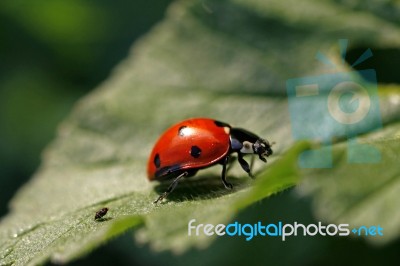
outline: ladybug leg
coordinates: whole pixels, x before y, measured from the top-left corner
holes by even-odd
[[[186,177],[188,174],[188,172],[184,172],[177,177],[174,180],[165,192],[158,197],[153,203],[156,204],[160,201],[161,201],[169,195],[176,187],[181,178]]]
[[[226,173],[228,173],[230,169],[231,169],[233,165],[236,160],[236,158],[234,157],[229,157],[229,159],[227,165]]]
[[[251,178],[254,178],[254,176],[252,175],[250,167],[248,163],[244,160],[243,155],[243,154],[239,152],[238,155],[238,160],[240,164],[244,171],[248,173]]]
[[[226,156],[223,162],[223,167],[221,177],[221,179],[225,187],[225,188],[230,189],[234,188],[233,187],[233,185],[231,183],[227,182],[226,177],[226,170],[227,170],[226,166],[229,160],[229,156]]]
[[[251,156],[250,167],[250,172],[252,172],[254,164],[255,158],[255,156]]]

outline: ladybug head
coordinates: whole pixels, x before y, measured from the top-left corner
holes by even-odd
[[[252,133],[244,129],[238,128],[231,128],[231,147],[232,151],[236,151],[245,154],[257,154],[260,159],[265,162],[267,157],[273,154],[271,147],[273,143],[269,143],[267,140],[263,139]]]
[[[255,154],[258,154],[259,158],[260,159],[265,162],[266,162],[265,156],[267,157],[273,154],[273,152],[271,148],[272,144],[271,144],[266,140],[260,138],[256,140],[256,141],[253,145],[253,150]]]

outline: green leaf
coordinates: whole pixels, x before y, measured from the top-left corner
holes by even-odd
[[[202,223],[225,223],[251,204],[298,183],[297,155],[312,144],[303,142],[295,144],[292,137],[284,82],[290,78],[321,74],[320,63],[313,59],[317,50],[326,51],[333,60],[340,61],[339,50],[335,48],[337,39],[350,37],[353,45],[364,44],[373,47],[398,47],[400,43],[400,31],[395,24],[368,11],[353,12],[352,8],[328,1],[322,2],[315,0],[302,1],[301,8],[293,1],[238,1],[178,1],[171,6],[165,19],[133,47],[131,54],[98,89],[80,101],[68,119],[61,124],[57,137],[44,153],[42,165],[30,182],[19,191],[10,204],[11,212],[2,221],[0,227],[0,265],[38,264],[50,260],[62,264],[78,257],[126,230],[136,227],[135,236],[138,242],[148,243],[156,250],[170,250],[176,253],[181,253],[192,247],[207,247],[215,238],[200,236],[192,239],[187,236],[187,222],[194,218]],[[254,169],[258,180],[252,182],[236,164],[228,174],[235,190],[229,191],[224,189],[219,178],[220,169],[216,167],[201,171],[197,177],[183,181],[163,204],[155,205],[151,203],[169,184],[154,184],[147,181],[145,172],[147,157],[158,135],[172,124],[186,117],[209,116],[248,129],[276,143],[271,161],[266,166],[257,162]],[[386,137],[394,134],[389,124],[398,119],[399,101],[393,101],[399,92],[396,86],[394,90],[386,89],[382,95],[382,114],[384,123],[388,124]],[[111,210],[101,221],[94,221],[95,212],[105,206]],[[325,193],[317,193],[326,186],[322,181],[319,188],[307,190],[317,195],[317,200],[325,198]],[[359,174],[343,163],[338,169],[347,169],[347,176]],[[320,211],[326,220],[337,219],[340,215],[333,216]],[[349,66],[345,63],[335,71],[349,71]],[[342,212],[350,201],[345,201],[336,209]],[[382,147],[390,155],[392,143]],[[309,175],[317,177],[323,171],[315,170]],[[362,190],[356,197],[374,189],[370,187]],[[337,194],[331,196],[333,205],[338,199]],[[304,114],[311,112],[304,106]],[[388,155],[392,163],[395,157]]]
[[[364,164],[352,164],[348,162],[348,148],[347,143],[335,145],[333,150],[334,156],[334,165],[333,169],[303,170],[304,182],[297,189],[303,194],[313,195],[314,200],[314,210],[317,217],[325,222],[350,224],[350,229],[362,227],[379,226],[383,228],[383,236],[364,236],[368,242],[378,245],[385,244],[396,239],[400,236],[400,216],[398,211],[400,187],[400,171],[398,166],[399,160],[400,141],[399,134],[400,124],[396,124],[378,133],[374,133],[363,139],[359,143],[370,145],[379,150],[381,154],[381,159],[378,163]],[[393,130],[398,131],[394,136]]]

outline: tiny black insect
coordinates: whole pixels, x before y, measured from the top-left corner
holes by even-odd
[[[104,208],[100,209],[100,210],[96,212],[95,216],[95,220],[97,220],[101,218],[106,215],[109,209],[107,208]]]

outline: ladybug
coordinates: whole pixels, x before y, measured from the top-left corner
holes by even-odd
[[[231,154],[237,153],[239,163],[245,172],[252,176],[249,164],[242,158],[246,154],[256,154],[262,161],[267,162],[266,157],[272,155],[271,143],[244,129],[232,127],[228,124],[223,122],[208,118],[193,118],[182,121],[172,126],[163,133],[156,143],[149,158],[147,168],[147,173],[149,181],[162,181],[174,179],[166,192],[160,195],[154,203],[157,203],[168,196],[175,188],[180,180],[184,177],[190,177],[195,175],[197,171],[218,164],[222,164],[222,169],[221,178],[222,182],[227,189],[232,189],[233,185],[226,181],[226,171],[228,162]]]

